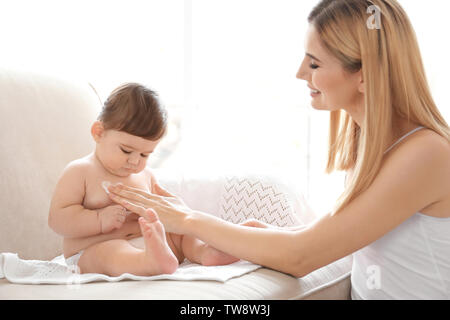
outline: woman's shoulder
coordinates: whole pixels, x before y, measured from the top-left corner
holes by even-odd
[[[427,177],[431,182],[432,188],[435,188],[435,201],[420,210],[421,213],[427,215],[439,218],[449,218],[450,194],[450,142],[444,137],[432,130],[425,129],[419,134],[411,144],[411,148],[415,147],[419,150],[416,152],[420,155],[417,160],[422,162],[428,173]]]
[[[410,168],[405,174],[414,174],[425,179],[430,179],[434,185],[439,186],[440,190],[450,190],[450,142],[444,137],[432,130],[428,129],[423,129],[406,138],[389,156],[390,159],[386,161],[386,165],[393,164],[404,164],[405,169]]]
[[[410,156],[423,157],[438,156],[443,159],[444,158],[450,159],[450,141],[436,132],[430,129],[425,128],[412,134],[402,141],[397,144],[387,155],[389,157]]]
[[[450,141],[436,132],[430,129],[425,128],[419,131],[412,135],[410,139],[404,144],[408,146],[408,151],[415,150],[418,156],[429,157],[433,156],[443,160],[450,160]],[[450,161],[443,162],[446,163],[450,166]]]

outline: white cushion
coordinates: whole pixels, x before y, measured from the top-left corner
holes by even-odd
[[[0,184],[0,201],[2,207],[0,211],[0,252],[19,252],[22,258],[50,260],[61,252],[61,238],[52,231],[47,224],[49,206],[54,187],[63,169],[71,160],[79,158],[91,152],[94,144],[90,134],[90,126],[96,118],[101,106],[100,101],[92,87],[86,82],[57,78],[53,76],[5,69],[0,69],[0,127],[2,131],[0,138],[1,155],[0,160],[1,175]]]

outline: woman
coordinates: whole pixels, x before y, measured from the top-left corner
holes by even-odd
[[[352,273],[352,297],[366,299],[450,299],[450,129],[436,107],[429,90],[415,34],[406,14],[395,0],[323,0],[311,11],[306,42],[306,54],[296,77],[306,81],[311,91],[313,108],[330,111],[330,133],[327,171],[347,170],[346,186],[333,211],[308,226],[292,230],[283,230],[255,221],[242,225],[235,225],[205,213],[191,210],[182,201],[160,187],[156,188],[157,196],[123,186],[115,186],[110,189],[114,201],[143,216],[152,208],[157,212],[167,231],[196,237],[218,249],[236,257],[299,277],[352,253],[354,258]]]

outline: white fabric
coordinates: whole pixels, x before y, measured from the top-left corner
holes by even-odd
[[[406,221],[386,235],[369,245],[361,249],[353,254],[353,262],[351,276],[352,290],[351,295],[354,300],[366,299],[450,299],[450,218],[437,218],[428,216],[421,213],[416,213]],[[397,144],[408,136],[424,128],[418,127],[402,137],[384,153],[388,152]]]
[[[378,240],[353,254],[353,263],[351,275],[352,289],[352,297],[364,299],[450,299],[450,218],[436,218],[417,213],[392,231]]]
[[[112,277],[102,274],[89,273],[87,274],[81,274],[77,273],[75,268],[67,266],[65,259],[62,255],[55,257],[52,261],[26,260],[20,259],[16,253],[0,253],[0,278],[5,278],[12,283],[25,284],[80,284],[97,281],[102,281],[115,282],[123,280],[158,280],[162,279],[175,280],[213,280],[221,282],[225,282],[232,278],[243,275],[262,267],[242,260],[229,265],[221,266],[209,266],[207,267],[187,261],[183,262],[173,274],[164,274],[153,276],[137,276],[129,273],[125,273],[117,277]]]
[[[66,264],[69,268],[73,266],[77,266],[80,258],[81,258],[81,256],[84,252],[84,250],[81,250],[81,251],[72,256],[65,259]]]
[[[70,299],[96,300],[119,299],[144,299],[149,300],[192,299],[196,300],[205,299],[235,300],[314,299],[348,299],[350,295],[350,274],[352,257],[349,256],[317,270],[300,279],[271,269],[261,268],[242,276],[233,278],[224,283],[217,281],[175,281],[169,280],[147,281],[123,281],[111,282],[101,281],[78,285],[71,284],[67,285],[36,285],[11,283],[5,279],[0,279],[0,299],[47,299],[51,300]]]

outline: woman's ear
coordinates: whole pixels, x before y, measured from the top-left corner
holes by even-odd
[[[98,142],[100,138],[104,135],[105,130],[102,122],[97,120],[97,121],[94,122],[91,128],[91,134],[96,143],[97,142]]]
[[[363,94],[364,94],[365,88],[364,90],[365,85],[364,87],[364,83],[362,71],[361,69],[360,71],[358,71],[359,76],[358,77],[359,81],[358,86],[358,91]]]

